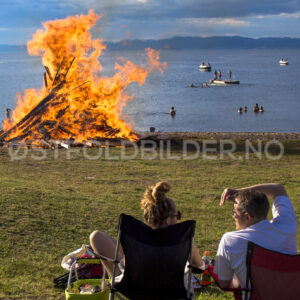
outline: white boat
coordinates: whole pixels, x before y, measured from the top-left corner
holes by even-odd
[[[211,65],[209,63],[206,65],[205,66],[203,62],[200,66],[199,64],[199,67],[200,71],[206,71],[210,72],[211,70]]]
[[[279,62],[280,65],[288,65],[288,59],[281,59]]]
[[[211,81],[210,79],[210,84],[219,85],[227,85],[237,84],[241,83],[237,80],[218,80],[212,79]]]

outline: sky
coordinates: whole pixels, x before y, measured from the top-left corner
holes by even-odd
[[[199,36],[203,37],[212,36],[239,36],[255,38],[264,37],[291,37],[300,38],[300,0],[174,0],[0,0],[0,44],[24,45],[32,36],[37,29],[42,28],[42,22],[50,20],[65,18],[66,16],[80,14],[87,14],[90,8],[103,16],[97,23],[96,27],[92,32],[94,37],[100,37],[107,41],[117,41],[127,39],[156,39],[169,38],[175,36]]]

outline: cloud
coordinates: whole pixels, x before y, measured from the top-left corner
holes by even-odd
[[[284,1],[280,0],[211,0],[153,0],[105,0],[101,1],[89,0],[84,1],[78,0],[66,0],[82,7],[90,7],[92,6],[99,10],[103,10],[104,9],[121,17],[129,19],[134,18],[138,19],[153,18],[198,18],[202,17],[221,18],[233,18],[257,15],[265,15],[285,13],[291,13],[300,10],[300,0],[288,0]]]
[[[234,27],[245,26],[249,26],[252,24],[248,21],[239,19],[231,18],[184,18],[180,20],[181,23],[198,26],[208,25],[213,26],[225,26]]]
[[[300,35],[296,32],[299,27],[300,9],[300,0],[190,0],[83,0],[0,0],[0,25],[2,37],[1,43],[5,42],[5,39],[13,39],[8,34],[4,36],[5,30],[10,28],[12,32],[20,31],[18,40],[22,39],[21,32],[25,32],[23,39],[27,38],[40,27],[42,22],[49,20],[64,18],[69,15],[82,14],[87,14],[89,9],[93,9],[99,14],[104,15],[93,30],[96,36],[110,40],[127,39],[126,31],[131,33],[132,38],[155,38],[170,37],[177,34],[182,35],[233,35],[265,35],[271,32],[276,37],[276,30],[282,35],[290,36],[291,31],[295,35]],[[270,29],[273,24],[274,30]]]
[[[299,19],[300,17],[300,11],[296,11],[298,12],[288,13],[283,13],[271,15],[261,15],[255,16],[259,19],[275,18],[288,19]]]

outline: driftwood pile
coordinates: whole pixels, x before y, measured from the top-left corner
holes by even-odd
[[[67,75],[73,64],[75,56],[70,63],[64,57],[53,79],[49,68],[45,65],[44,81],[45,86],[49,92],[47,96],[16,124],[13,127],[6,131],[0,131],[0,145],[17,145],[18,143],[22,143],[45,146],[52,147],[57,144],[63,147],[68,147],[73,144],[76,138],[76,134],[70,131],[68,124],[61,119],[68,109],[67,105],[61,105],[65,108],[59,110],[56,115],[55,121],[51,120],[46,120],[42,117],[55,106],[60,105],[65,102],[68,96],[68,92],[62,92],[63,88],[70,88],[70,92],[76,89],[80,89],[82,94],[84,94],[84,89],[88,88],[87,81],[74,88],[66,80]],[[93,124],[93,117],[86,116],[82,126],[87,128],[96,130],[99,134],[89,138],[94,140],[106,138],[113,138],[121,130],[108,126],[104,118],[100,124]],[[92,144],[90,141],[82,141],[82,145],[87,144]],[[60,136],[69,137],[57,141]],[[97,136],[101,136],[101,138],[97,138]]]

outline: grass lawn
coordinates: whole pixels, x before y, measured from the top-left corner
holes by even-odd
[[[25,159],[11,161],[7,149],[0,149],[1,200],[0,205],[0,299],[64,299],[64,291],[53,289],[53,278],[65,273],[60,264],[62,257],[88,241],[89,234],[95,229],[107,232],[113,236],[117,234],[118,215],[123,212],[142,220],[140,201],[146,187],[161,180],[165,180],[171,183],[172,187],[170,194],[183,214],[183,219],[192,219],[197,220],[195,241],[201,252],[209,249],[214,257],[220,240],[224,232],[234,230],[234,223],[231,216],[231,204],[220,209],[219,204],[220,195],[225,187],[235,188],[265,182],[280,182],[285,186],[292,200],[298,218],[300,214],[300,187],[299,183],[300,173],[300,154],[298,143],[286,143],[286,152],[280,160],[268,159],[263,155],[261,160],[253,153],[248,160],[240,147],[236,155],[242,158],[234,160],[227,156],[222,159],[205,159],[201,156],[193,160],[153,159],[142,159],[138,157],[132,160],[106,159],[103,154],[97,161],[84,158],[81,148],[79,153],[72,153],[69,160],[66,156],[66,149],[57,151],[47,150],[45,159],[35,160],[31,156],[37,152],[31,149]],[[197,299],[232,299],[231,294],[223,293],[217,289],[211,289],[199,295]],[[119,157],[122,149],[110,148],[110,154]],[[170,153],[180,156],[181,152],[177,149]],[[92,149],[90,154],[95,154],[96,149]]]

